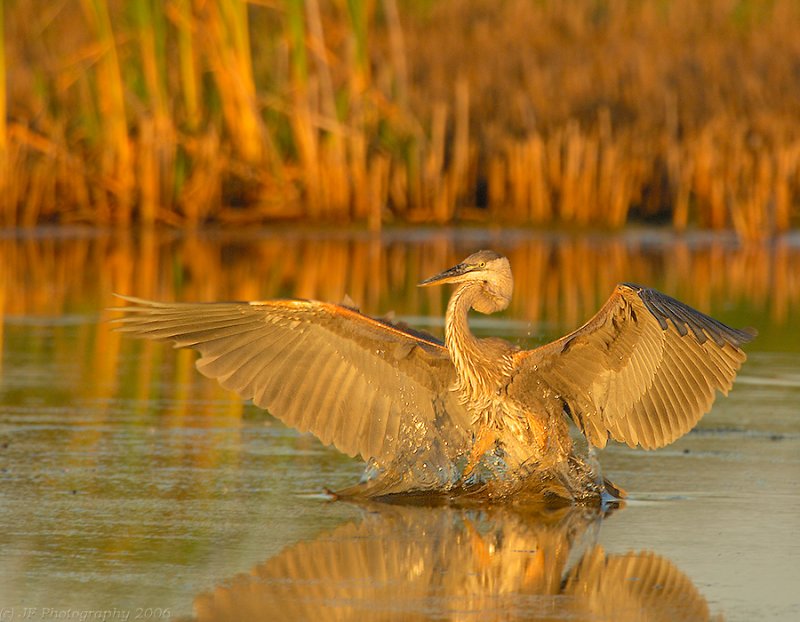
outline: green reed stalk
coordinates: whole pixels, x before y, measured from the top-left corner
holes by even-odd
[[[178,42],[179,68],[181,84],[181,92],[186,116],[185,120],[187,128],[191,131],[197,130],[200,120],[200,102],[197,70],[196,53],[193,30],[194,26],[194,18],[192,10],[192,0],[178,0],[177,38]]]
[[[96,73],[97,97],[100,120],[103,125],[102,143],[111,160],[106,166],[109,170],[103,170],[102,174],[109,177],[108,182],[116,188],[115,197],[120,209],[115,220],[121,224],[129,223],[131,219],[131,203],[134,184],[132,165],[133,160],[128,131],[123,83],[113,30],[107,5],[104,0],[82,0],[82,6],[102,51],[102,56],[97,64]]]
[[[361,78],[366,82],[366,78],[369,66],[368,47],[367,48],[368,36],[368,0],[347,0],[347,4],[355,46],[355,58],[356,66]]]
[[[395,96],[400,109],[406,109],[408,101],[408,66],[403,32],[396,0],[383,0],[383,6],[387,21],[390,50],[394,73]]]
[[[271,144],[260,115],[253,75],[252,59],[249,48],[248,4],[242,0],[218,0],[193,5],[198,12],[195,24],[202,34],[203,51],[216,87],[212,93],[217,96],[227,131],[223,140],[234,162],[250,167],[258,167],[265,163],[264,155],[274,156]],[[218,128],[211,127],[206,135],[213,145]],[[216,160],[218,153],[209,153],[202,156],[210,164]],[[200,147],[201,141],[194,147]]]
[[[151,0],[137,0],[132,5],[134,15],[137,23],[140,45],[143,76],[149,103],[155,115],[164,118],[168,116],[168,97],[166,91],[166,25],[164,13],[160,6],[160,1],[155,3]]]
[[[287,27],[287,34],[289,39],[291,71],[291,77],[294,88],[301,88],[305,90],[308,80],[308,61],[305,43],[305,27],[304,0],[287,0],[286,5]]]
[[[250,47],[249,24],[247,3],[241,0],[224,0],[219,3],[221,13],[227,25],[227,31],[230,39],[230,43],[233,51],[241,68],[249,67],[251,58]],[[247,78],[250,76],[243,76]]]

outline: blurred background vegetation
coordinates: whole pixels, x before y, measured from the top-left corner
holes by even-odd
[[[736,230],[744,238],[762,238],[798,225],[800,210],[800,2],[792,0],[170,0],[6,0],[1,4],[0,89],[0,227],[82,222],[100,225],[161,224],[188,226],[303,220],[369,224],[480,221],[614,227],[633,221]]]

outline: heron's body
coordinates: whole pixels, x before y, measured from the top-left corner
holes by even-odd
[[[518,473],[524,464],[536,465],[538,470],[565,462],[571,453],[572,445],[567,422],[559,412],[554,418],[550,412],[534,409],[509,396],[507,390],[511,385],[520,349],[505,340],[494,338],[478,339],[471,333],[468,323],[468,313],[475,303],[483,298],[482,283],[459,287],[449,301],[445,321],[445,342],[456,372],[456,380],[453,389],[468,413],[473,437],[469,460],[462,473],[462,479],[467,483],[473,470],[485,454],[496,449],[503,453],[498,463],[504,472]],[[484,310],[489,313],[504,308],[510,299],[512,284],[509,270],[508,278],[499,283],[499,296],[493,297]],[[491,475],[502,476],[503,472]]]
[[[664,446],[687,432],[710,407],[718,390],[726,394],[746,356],[740,348],[754,333],[733,329],[657,291],[623,283],[589,322],[569,335],[535,350],[523,350],[501,339],[477,339],[468,327],[470,309],[489,314],[508,307],[514,285],[508,259],[490,251],[481,251],[420,285],[452,283],[457,286],[447,307],[444,344],[428,335],[365,316],[348,307],[312,301],[273,301],[242,303],[161,303],[128,298],[135,305],[122,308],[121,329],[142,337],[173,340],[176,347],[193,347],[202,353],[197,369],[296,428],[309,432],[351,455],[359,454],[369,463],[365,481],[346,492],[374,496],[414,492],[506,496],[525,490],[572,500],[598,496],[606,485],[586,456],[574,450],[567,419],[574,421],[590,445],[604,447],[609,438],[649,449]]]

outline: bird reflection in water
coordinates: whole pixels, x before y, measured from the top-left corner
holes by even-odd
[[[620,497],[620,490],[602,477],[590,451],[577,449],[569,431],[569,419],[578,427],[589,447],[604,447],[610,439],[649,449],[665,446],[689,431],[711,406],[718,390],[726,394],[746,357],[740,346],[752,339],[755,332],[733,329],[657,291],[632,284],[620,284],[596,315],[577,330],[552,343],[527,351],[499,338],[476,339],[468,325],[468,312],[493,313],[508,308],[514,286],[509,260],[493,251],[480,251],[419,285],[456,284],[447,308],[444,343],[420,331],[364,315],[349,306],[310,301],[288,300],[236,303],[166,303],[126,298],[132,305],[121,308],[120,329],[140,337],[171,340],[177,346],[199,349],[198,370],[289,424],[369,463],[363,482],[338,494],[342,496],[383,497],[400,494],[434,494],[508,499],[525,493],[564,503]]]
[[[668,560],[647,551],[610,554],[593,542],[603,518],[599,510],[583,506],[530,510],[495,505],[472,509],[447,507],[437,508],[380,504],[365,511],[361,520],[345,524],[310,541],[296,543],[257,567],[196,598],[194,608],[197,622],[227,620],[469,620],[494,620],[699,621],[712,619],[706,601],[687,576]]]

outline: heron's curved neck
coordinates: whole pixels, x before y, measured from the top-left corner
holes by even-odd
[[[468,312],[479,293],[476,287],[469,285],[462,285],[454,292],[449,301],[445,318],[445,338],[446,344],[451,351],[463,351],[463,345],[470,346],[478,341],[471,332],[468,323]]]
[[[445,320],[445,342],[456,370],[459,381],[460,388],[467,389],[477,392],[484,383],[482,370],[487,369],[484,364],[479,345],[479,340],[471,333],[468,323],[468,313],[474,301],[481,294],[477,286],[470,284],[465,284],[458,288],[453,294],[448,304]]]

